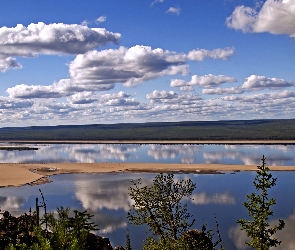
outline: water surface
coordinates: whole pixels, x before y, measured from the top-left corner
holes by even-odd
[[[129,230],[133,249],[141,249],[142,242],[147,236],[145,227],[138,227],[129,224],[126,218],[126,214],[132,203],[128,194],[128,189],[131,179],[143,178],[143,184],[150,184],[154,174],[119,174],[74,174],[58,175],[50,177],[54,182],[36,186],[10,187],[0,189],[0,206],[2,210],[9,210],[15,215],[28,212],[29,208],[34,206],[36,197],[40,197],[39,189],[40,187],[47,201],[48,210],[53,210],[58,206],[69,207],[80,210],[86,209],[94,215],[94,220],[101,230],[97,234],[110,238],[113,245],[125,245],[127,228]],[[223,174],[200,175],[196,174],[179,174],[174,177],[178,179],[191,178],[197,185],[191,200],[186,200],[189,210],[196,220],[195,228],[201,228],[202,223],[208,223],[208,228],[215,229],[215,214],[219,224],[225,249],[244,249],[245,236],[236,222],[240,218],[248,218],[247,211],[241,204],[245,201],[246,195],[254,191],[252,182],[256,173],[252,172],[243,172],[234,174],[229,173]],[[294,172],[273,172],[274,176],[278,178],[276,186],[270,190],[270,196],[277,198],[277,203],[274,207],[274,215],[270,220],[284,219],[287,227],[277,235],[284,244],[279,249],[292,250],[295,246],[295,240],[293,236],[295,229],[295,193]]]
[[[295,166],[295,145],[202,145],[192,144],[170,145],[150,144],[146,145],[140,144],[47,144],[38,144],[29,146],[39,147],[39,150],[19,151],[0,151],[0,163],[36,163],[40,162],[44,163],[63,162],[93,163],[98,162],[140,162],[163,163],[182,163],[186,164],[199,163],[239,164],[248,165],[255,165],[260,164],[262,155],[266,156],[268,165],[274,165]]]

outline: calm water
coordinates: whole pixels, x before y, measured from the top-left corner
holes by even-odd
[[[266,156],[268,165],[291,165],[295,166],[295,145],[165,145],[117,144],[50,144],[48,145],[27,145],[37,147],[39,150],[25,151],[0,151],[0,163],[12,163],[59,162],[82,162],[86,163],[103,162],[147,162],[170,163],[214,163],[255,165],[260,164],[263,153]]]
[[[130,232],[132,246],[134,250],[141,249],[142,242],[146,237],[146,228],[130,225],[126,219],[126,214],[132,202],[127,194],[131,179],[143,178],[144,184],[149,184],[154,176],[150,174],[72,174],[70,175],[60,175],[49,177],[54,182],[36,186],[0,188],[0,209],[10,211],[16,215],[23,213],[34,207],[36,197],[40,197],[39,188],[41,188],[45,196],[49,210],[53,210],[58,206],[69,207],[80,210],[87,209],[93,214],[95,223],[99,225],[100,230],[98,234],[110,238],[113,245],[125,245],[127,227]],[[158,145],[144,145],[134,144],[130,145],[84,144],[52,144],[48,145],[33,145],[40,149],[36,151],[0,151],[0,162],[14,162],[18,163],[39,162],[126,162],[211,163],[240,164],[251,164],[260,165],[263,153],[266,157],[268,165],[295,165],[295,145]],[[192,201],[188,200],[189,210],[196,220],[195,228],[201,228],[202,223],[208,223],[208,228],[215,229],[215,213],[219,224],[225,249],[244,249],[245,236],[236,223],[238,218],[247,218],[247,211],[241,204],[246,200],[246,195],[254,191],[252,184],[255,174],[250,172],[233,173],[209,175],[185,174],[174,175],[177,179],[190,178],[197,184]],[[295,228],[295,172],[273,172],[274,176],[278,178],[277,184],[271,191],[270,195],[277,199],[277,203],[273,208],[275,213],[271,220],[284,219],[286,223],[285,229],[278,234],[279,239],[283,241],[283,245],[279,249],[291,250],[295,248],[294,232]]]
[[[149,184],[154,175],[146,174],[142,175],[138,174],[72,174],[68,175],[59,175],[51,177],[54,182],[37,186],[25,186],[18,188],[12,187],[0,189],[0,209],[12,211],[15,215],[28,212],[29,208],[34,206],[36,197],[40,197],[38,189],[41,188],[47,202],[48,209],[53,210],[58,206],[69,206],[73,209],[81,210],[86,209],[93,214],[95,223],[99,225],[100,230],[98,234],[110,238],[113,245],[125,245],[126,230],[129,229],[133,250],[141,249],[142,242],[146,236],[146,228],[130,225],[126,219],[126,214],[129,209],[131,201],[128,195],[128,189],[131,179],[143,178],[143,184]],[[245,236],[236,223],[238,218],[247,218],[247,210],[241,205],[245,200],[246,194],[253,192],[252,182],[255,174],[249,172],[232,174],[222,174],[208,175],[186,174],[175,175],[176,178],[191,178],[197,185],[192,197],[193,201],[187,200],[189,210],[196,220],[195,228],[201,228],[202,223],[208,223],[208,228],[215,229],[215,213],[219,224],[225,249],[244,249]],[[295,186],[294,181],[295,173],[281,172],[275,172],[274,176],[278,178],[276,186],[271,190],[270,196],[277,198],[277,203],[274,207],[274,215],[271,220],[284,219],[286,223],[286,228],[277,235],[284,242],[279,249],[291,250],[295,248],[295,240],[294,236],[295,226]]]

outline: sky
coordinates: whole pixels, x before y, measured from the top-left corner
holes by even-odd
[[[29,0],[0,0],[0,127],[39,126],[44,125],[49,126],[75,124],[99,124],[141,122],[155,122],[269,119],[295,119],[295,0],[268,0],[264,1],[244,0],[75,0]]]

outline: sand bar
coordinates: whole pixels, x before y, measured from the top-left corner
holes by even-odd
[[[209,174],[220,173],[230,171],[230,172],[245,171],[254,171],[257,169],[257,165],[237,165],[215,164],[178,164],[132,163],[58,163],[36,164],[24,164],[20,163],[18,164],[2,163],[0,166],[0,187],[13,186],[20,186],[28,184],[31,185],[41,184],[47,182],[47,177],[55,174],[72,173],[105,173],[120,172],[157,173],[161,172],[184,173],[190,173]],[[274,171],[295,171],[295,166],[269,166],[270,169]]]

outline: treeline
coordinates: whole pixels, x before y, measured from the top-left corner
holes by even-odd
[[[49,126],[15,127],[0,128],[0,140],[57,140],[61,141],[66,140],[295,140],[295,119],[274,119],[272,120],[244,120],[222,121],[199,121],[177,122],[130,123],[114,124],[71,125]]]

